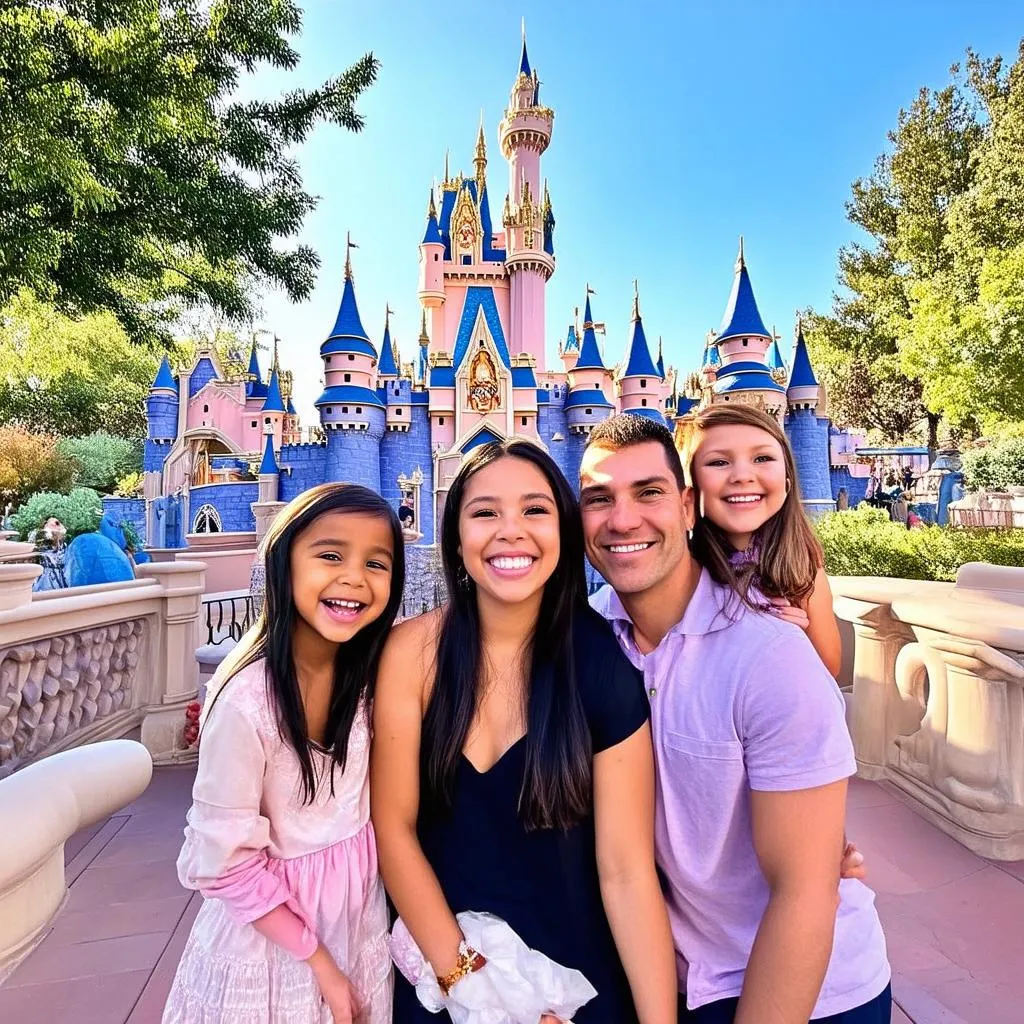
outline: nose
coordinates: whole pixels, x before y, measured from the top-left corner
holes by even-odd
[[[755,476],[753,464],[748,459],[737,459],[731,465],[731,469],[729,477],[731,483],[735,483],[750,482],[754,480]]]
[[[499,519],[496,537],[500,540],[512,543],[522,540],[525,535],[525,530],[519,516],[517,515],[502,515]]]
[[[641,524],[641,517],[634,501],[627,499],[621,499],[614,502],[612,506],[606,521],[608,529],[617,534],[626,534],[639,528]]]
[[[347,560],[339,564],[336,576],[336,583],[344,584],[355,589],[361,588],[366,582],[365,566],[361,560]]]

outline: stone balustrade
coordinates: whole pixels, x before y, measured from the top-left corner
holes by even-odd
[[[0,778],[43,756],[91,742],[138,733],[157,764],[193,759],[196,752],[183,746],[184,709],[196,696],[199,682],[195,654],[200,638],[200,602],[204,587],[204,563],[174,562],[138,565],[136,581],[32,594],[21,577],[38,573],[38,566],[19,564],[3,567],[17,572],[0,573]]]
[[[866,577],[832,577],[835,615],[852,624],[856,639],[849,719],[860,776],[890,781],[928,819],[980,856],[1003,860],[1024,859],[1024,569],[972,564],[961,568],[955,585]]]

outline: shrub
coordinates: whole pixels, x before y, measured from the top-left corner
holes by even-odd
[[[76,488],[68,494],[46,492],[35,494],[12,515],[11,520],[13,529],[18,530],[23,540],[27,539],[30,532],[39,529],[51,517],[56,517],[68,530],[64,541],[69,544],[77,535],[96,531],[102,512],[102,499],[96,491],[86,488]]]
[[[1010,437],[985,446],[966,451],[961,458],[966,488],[971,491],[980,489],[1003,490],[1013,486],[1024,486],[1024,437]]]
[[[815,521],[814,528],[824,548],[826,569],[831,575],[877,576],[924,580],[954,581],[959,567],[969,562],[987,562],[1000,565],[1024,566],[1024,529],[997,530],[928,526],[908,530],[904,525],[890,521],[886,512],[878,509],[862,507],[829,515]]]
[[[67,438],[59,442],[59,450],[66,456],[75,460],[79,467],[74,482],[77,486],[92,488],[101,492],[111,492],[120,479],[131,473],[142,471],[142,441],[114,436],[101,431],[86,436]]]
[[[71,487],[78,464],[60,454],[57,440],[49,435],[33,433],[19,426],[0,426],[0,513],[7,502],[16,507],[38,491],[63,491]]]
[[[138,496],[142,494],[144,477],[141,472],[132,472],[118,480],[117,484],[114,490],[115,496],[129,498]]]

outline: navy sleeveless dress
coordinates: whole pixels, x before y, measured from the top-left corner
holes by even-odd
[[[458,772],[452,810],[444,815],[421,812],[418,828],[420,842],[453,912],[486,911],[504,919],[528,945],[563,965],[580,970],[599,993],[574,1016],[574,1024],[630,1024],[637,1020],[626,979],[612,937],[600,896],[593,813],[568,830],[527,830],[518,816],[517,805],[525,768],[525,740],[517,741],[489,771],[479,774],[463,755]],[[642,679],[622,653],[606,621],[588,609],[574,624],[574,651],[578,683],[595,754],[628,738],[648,721],[649,709]],[[411,986],[396,972],[393,1024],[437,1024],[448,1015],[434,1016],[421,1007]]]

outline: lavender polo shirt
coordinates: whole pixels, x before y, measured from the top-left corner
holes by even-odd
[[[704,570],[683,618],[650,654],[642,655],[632,640],[631,622],[616,594],[607,586],[592,597],[592,605],[610,621],[627,656],[643,673],[649,696],[657,772],[656,855],[664,877],[680,982],[690,1009],[740,994],[749,957],[770,894],[754,850],[748,790],[785,791],[808,789],[844,779],[856,772],[841,693],[802,630],[792,624],[727,603],[728,590],[716,584]],[[858,1007],[879,995],[891,979],[885,943],[871,890],[856,880],[842,880],[832,955],[813,1018],[826,1017]]]

